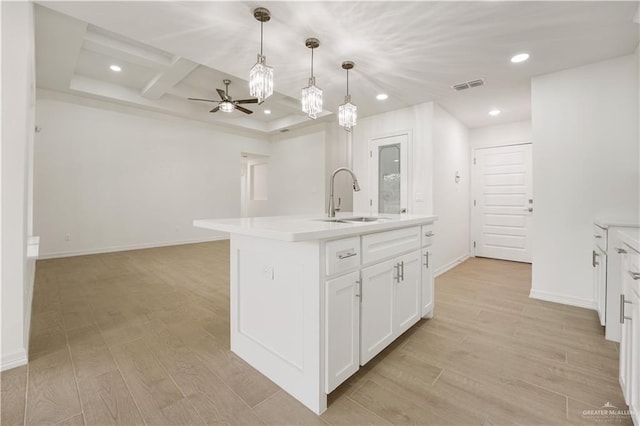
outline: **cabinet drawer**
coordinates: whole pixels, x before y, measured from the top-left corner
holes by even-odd
[[[360,247],[360,237],[353,237],[337,240],[326,242],[326,275],[332,275],[349,270],[360,265],[361,254]]]
[[[362,237],[362,255],[363,263],[366,264],[384,259],[404,253],[411,250],[415,250],[420,247],[421,239],[421,230],[419,225],[411,228],[406,228],[390,231],[366,235]]]
[[[421,247],[427,247],[432,245],[435,236],[434,229],[434,225],[433,223],[431,224],[423,225],[421,228]]]
[[[607,252],[607,230],[600,227],[594,224],[593,229],[593,235],[594,245],[600,247],[603,251]]]

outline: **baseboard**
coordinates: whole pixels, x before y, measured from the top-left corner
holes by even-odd
[[[80,250],[64,252],[42,253],[38,256],[38,259],[50,259],[68,257],[106,253],[135,250],[181,245],[192,244],[216,241],[228,239],[228,236],[224,235],[223,236],[211,237],[203,239],[186,240],[155,243],[149,243],[110,247],[93,249]]]
[[[595,301],[575,297],[566,295],[543,291],[531,289],[529,297],[535,299],[552,302],[573,306],[595,310],[596,309],[596,305]]]
[[[450,270],[457,266],[468,259],[470,258],[469,254],[460,257],[438,268],[434,271],[434,278],[445,273]]]
[[[4,371],[7,370],[24,365],[28,363],[27,353],[25,349],[21,349],[13,353],[5,355],[3,355],[0,365],[0,371]]]

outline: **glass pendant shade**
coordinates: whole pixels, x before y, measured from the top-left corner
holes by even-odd
[[[351,103],[351,97],[349,93],[349,70],[354,68],[355,64],[351,61],[346,61],[342,63],[342,68],[347,71],[347,82],[346,89],[345,104],[339,105],[338,112],[339,125],[344,127],[345,130],[350,132],[357,123],[357,107]]]
[[[219,109],[223,112],[229,113],[233,111],[235,109],[235,105],[234,107],[233,103],[226,101],[219,103]]]
[[[344,127],[346,131],[350,131],[357,123],[357,107],[351,103],[351,99],[348,94],[345,98],[345,103],[339,106],[338,115],[339,121],[339,125]]]
[[[249,90],[250,96],[257,98],[260,104],[267,98],[273,94],[274,84],[274,69],[266,65],[266,58],[263,54],[263,24],[271,19],[271,14],[267,8],[259,7],[253,10],[253,17],[260,22],[260,51],[257,56],[257,63],[251,68],[249,78]]]
[[[273,94],[273,68],[266,65],[266,57],[258,54],[258,62],[251,68],[249,81],[250,91],[250,96],[257,98],[260,103]]]
[[[309,86],[302,89],[302,111],[308,114],[309,118],[316,119],[318,114],[322,112],[323,98],[323,91],[315,85],[315,78],[309,78]]]

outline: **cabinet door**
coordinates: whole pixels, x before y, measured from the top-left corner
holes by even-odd
[[[325,335],[326,343],[325,347],[326,377],[325,389],[327,394],[357,371],[359,367],[359,343],[360,315],[359,272],[354,272],[326,282],[325,287],[326,294],[325,329]]]
[[[621,328],[620,355],[619,360],[619,379],[620,383],[626,403],[630,405],[631,399],[631,384],[630,380],[631,370],[631,355],[632,347],[631,342],[633,337],[632,330],[632,319],[631,298],[632,293],[631,288],[633,281],[628,272],[631,268],[631,264],[630,259],[632,255],[624,255],[622,274],[622,299],[620,304],[622,321]]]
[[[627,379],[629,381],[630,395],[629,407],[634,417],[634,425],[640,425],[640,320],[640,295],[632,292],[630,309],[633,320],[630,325],[631,330],[628,354],[630,357],[629,365],[630,369]]]
[[[605,253],[597,247],[594,247],[592,254],[593,278],[596,305],[601,325],[605,326],[606,312],[605,314],[606,298],[606,267],[607,257]]]
[[[421,299],[420,295],[421,285],[421,253],[420,250],[407,254],[397,259],[400,264],[400,280],[394,281],[394,328],[395,338],[403,333],[419,320],[421,315]]]
[[[425,318],[433,318],[434,300],[434,285],[433,280],[432,257],[432,253],[427,249],[423,249],[422,252],[421,279],[421,316]]]
[[[376,355],[390,343],[394,340],[393,319],[393,308],[394,284],[397,280],[397,260],[391,260],[362,269],[361,315],[360,346],[360,364],[363,365]]]

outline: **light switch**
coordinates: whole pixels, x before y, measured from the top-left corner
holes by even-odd
[[[274,280],[274,267],[272,266],[263,266],[263,275],[265,279],[270,280]]]

